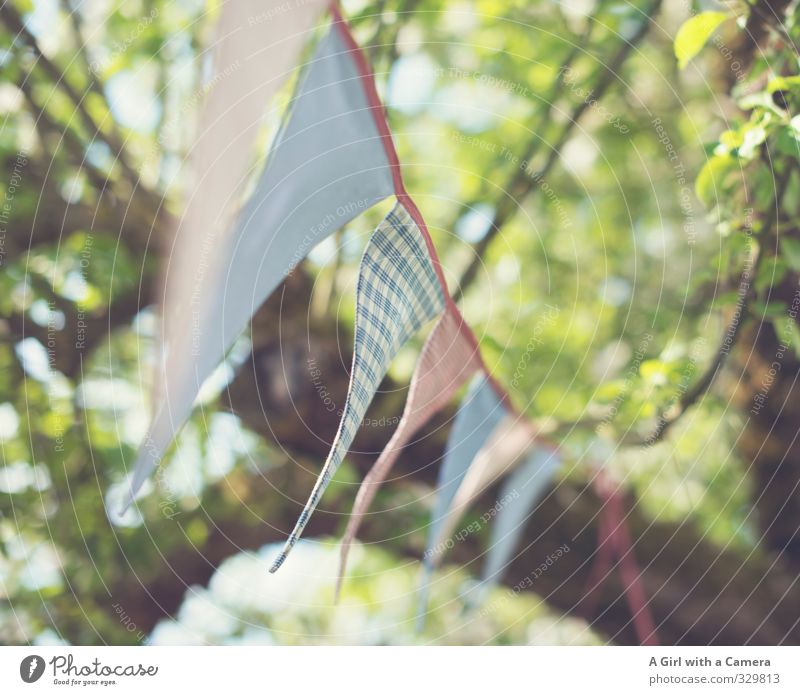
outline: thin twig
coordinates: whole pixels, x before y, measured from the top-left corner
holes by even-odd
[[[61,0],[61,5],[63,10],[69,18],[69,22],[73,39],[76,45],[76,54],[81,63],[81,67],[87,72],[88,79],[94,83],[91,64],[88,58],[86,50],[86,43],[79,11],[71,7],[69,0]],[[105,98],[101,90],[98,90],[101,96]]]
[[[35,37],[24,24],[23,19],[8,1],[0,5],[0,16],[11,32],[19,37],[33,52],[37,59],[36,63],[54,84],[63,91],[73,103],[81,119],[91,136],[96,136],[103,140],[114,154],[121,167],[134,189],[140,186],[139,175],[128,161],[127,154],[121,138],[117,133],[112,119],[109,132],[104,132],[96,122],[87,109],[85,99],[66,78],[66,74],[43,53]],[[88,74],[89,83],[88,91],[100,95],[105,103],[105,97],[94,81],[93,75]]]
[[[367,43],[367,50],[374,65],[378,49],[385,46],[388,51],[386,65],[392,66],[399,57],[399,49],[397,43],[397,39],[404,24],[414,13],[421,0],[406,0],[396,9],[397,18],[392,26],[388,27],[383,20],[383,16],[386,11],[386,1],[382,1],[377,8],[379,16],[376,29],[372,37]],[[389,32],[383,37],[384,31]]]
[[[24,79],[18,85],[34,118],[34,122],[41,135],[43,140],[45,135],[48,131],[59,137],[65,143],[65,148],[71,155],[76,165],[83,169],[94,188],[101,193],[105,191],[109,184],[108,175],[91,163],[87,158],[83,143],[75,132],[67,125],[62,126],[57,123],[42,105],[38,103],[33,93],[30,79]]]
[[[460,278],[453,296],[457,302],[476,278],[485,252],[500,230],[510,218],[520,203],[549,172],[561,155],[561,151],[578,122],[591,104],[599,100],[613,83],[620,69],[635,47],[645,36],[649,30],[653,17],[659,10],[663,0],[654,0],[644,12],[646,16],[630,39],[626,40],[609,62],[598,69],[597,82],[592,92],[593,100],[584,99],[576,106],[556,142],[549,150],[547,158],[539,170],[532,172],[527,166],[519,168],[511,177],[504,188],[504,195],[495,208],[495,212],[488,231],[482,239],[474,245],[473,259]],[[526,153],[535,149],[539,136],[535,133],[533,139],[526,149]]]

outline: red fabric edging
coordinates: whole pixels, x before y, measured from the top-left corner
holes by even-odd
[[[630,533],[625,520],[624,499],[604,470],[600,468],[594,480],[595,491],[602,503],[598,525],[598,549],[596,559],[591,572],[585,599],[585,611],[592,612],[599,587],[612,570],[612,554],[616,555],[618,562],[618,571],[640,645],[647,646],[659,646],[656,628],[649,606],[646,593],[642,582],[640,569],[634,555]]]
[[[428,229],[420,210],[405,188],[399,159],[389,126],[385,108],[377,92],[373,72],[364,53],[353,37],[348,24],[341,14],[337,2],[332,2],[330,8],[331,14],[336,28],[351,54],[361,76],[362,84],[365,93],[388,160],[391,168],[396,198],[406,208],[423,235],[432,262],[444,294],[448,310],[452,311],[458,317],[460,329],[466,339],[475,347],[482,369],[499,399],[514,414],[521,417],[505,390],[488,370],[478,348],[477,338],[464,319],[449,292],[439,257]]]
[[[422,234],[446,301],[445,311],[451,311],[458,320],[459,329],[475,350],[482,369],[501,402],[518,417],[523,417],[513,404],[508,394],[487,368],[480,352],[477,338],[464,319],[449,292],[439,257],[421,212],[405,188],[400,162],[388,123],[386,111],[377,91],[373,72],[366,57],[354,38],[346,21],[341,14],[337,1],[333,0],[329,8],[336,28],[352,56],[361,77],[362,85],[391,168],[396,199],[406,208]],[[602,580],[610,570],[612,552],[619,559],[619,572],[640,645],[658,646],[655,626],[641,580],[641,573],[633,553],[630,535],[624,518],[622,497],[610,484],[602,469],[595,480],[597,492],[603,502],[599,523],[598,538],[599,555],[591,573],[586,599],[590,605]],[[542,444],[558,449],[555,444],[540,440]]]

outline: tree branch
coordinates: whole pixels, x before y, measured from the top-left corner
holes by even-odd
[[[526,166],[518,169],[510,178],[503,189],[504,194],[497,205],[487,233],[475,246],[472,260],[460,278],[453,294],[455,301],[460,300],[468,288],[475,280],[484,254],[501,229],[511,217],[523,199],[529,195],[537,183],[547,176],[559,158],[562,150],[577,124],[592,102],[588,99],[583,99],[573,110],[559,137],[551,147],[541,168],[534,172]],[[654,16],[660,8],[663,0],[653,0],[644,12],[646,16],[630,39],[625,41],[608,63],[601,66],[597,71],[595,88],[590,92],[595,100],[600,100],[616,78],[619,71],[633,50],[647,34]],[[521,162],[528,162],[539,141],[538,131],[534,131],[534,136],[525,149]],[[554,99],[551,98],[543,119],[543,123],[547,119]],[[578,51],[584,48],[578,45],[570,58]],[[563,81],[563,70],[559,77]]]
[[[89,113],[85,103],[85,93],[82,97],[68,80],[65,73],[42,52],[34,35],[28,30],[19,14],[9,1],[0,4],[0,17],[12,33],[16,34],[33,52],[37,59],[36,63],[42,70],[68,97],[73,103],[77,112],[92,138],[98,137],[106,143],[115,156],[133,189],[141,187],[139,175],[128,160],[127,151],[112,119],[105,119],[110,123],[109,132],[104,132]],[[106,103],[105,96],[96,85],[93,74],[88,74],[89,83],[88,90],[96,94]]]
[[[792,167],[787,167],[786,171],[774,179],[776,183],[774,203],[762,228],[756,237],[757,243],[752,249],[749,276],[746,282],[743,276],[740,286],[737,301],[737,306],[725,330],[715,353],[715,357],[694,385],[683,394],[674,408],[660,414],[656,425],[651,434],[635,442],[635,446],[650,446],[662,440],[668,431],[709,389],[724,365],[732,349],[737,343],[743,324],[749,316],[751,304],[755,294],[753,287],[763,258],[763,246],[779,221],[779,212],[792,172]]]

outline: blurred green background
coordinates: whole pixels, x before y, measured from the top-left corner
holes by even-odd
[[[534,516],[508,586],[564,542],[572,550],[528,591],[476,586],[487,541],[485,528],[451,556],[434,584],[431,613],[424,633],[415,632],[413,618],[434,470],[452,412],[435,422],[381,492],[338,606],[332,603],[337,544],[362,475],[392,432],[423,337],[419,336],[398,356],[355,449],[324,498],[316,524],[280,574],[266,574],[273,547],[292,526],[335,431],[335,416],[322,407],[314,365],[335,402],[345,400],[357,260],[384,207],[370,211],[315,249],[217,371],[138,508],[122,519],[109,519],[105,507],[119,498],[147,423],[161,245],[181,208],[184,162],[208,70],[207,45],[219,7],[199,0],[13,0],[0,8],[0,152],[4,165],[0,249],[0,639],[3,643],[574,644],[636,641],[621,582],[611,575],[589,615],[580,605],[596,544],[597,500],[589,486],[598,457],[625,489],[636,553],[663,643],[797,642],[800,503],[797,449],[800,334],[796,320],[800,241],[797,231],[800,78],[797,63],[796,3],[595,2],[398,0],[343,2],[344,11],[374,66],[410,189],[430,226],[452,289],[463,288],[462,310],[478,336],[488,365],[519,407],[562,445],[564,467]],[[279,108],[265,117],[264,152],[279,121]]]

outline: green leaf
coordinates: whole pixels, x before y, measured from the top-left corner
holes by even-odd
[[[754,284],[758,292],[764,292],[769,289],[773,289],[779,285],[785,278],[788,268],[786,260],[781,257],[773,257],[765,260],[762,265]],[[770,302],[770,306],[774,303]]]
[[[800,158],[800,133],[791,128],[783,128],[779,130],[775,139],[775,145],[778,152],[789,157]]]
[[[792,346],[795,356],[796,357],[800,358],[800,329],[792,318],[786,318],[783,322],[783,332],[786,340],[787,339],[788,344]]]
[[[709,208],[714,206],[722,190],[723,179],[737,166],[735,158],[726,154],[714,156],[707,160],[697,177],[695,184],[696,195]]]
[[[674,50],[680,69],[684,69],[693,58],[699,53],[718,26],[730,16],[726,13],[713,11],[700,13],[688,19],[680,28],[674,40]]]
[[[788,237],[783,237],[780,242],[782,256],[790,268],[796,272],[800,272],[800,240]]]
[[[800,76],[778,76],[771,79],[768,84],[766,91],[770,93],[777,91],[787,91],[800,86]]]
[[[653,359],[642,362],[639,372],[643,379],[651,383],[662,384],[666,383],[667,379],[668,365],[663,361],[656,359]]]
[[[751,303],[752,310],[755,315],[766,320],[767,318],[774,323],[775,320],[785,317],[788,308],[784,302],[774,301],[767,302],[756,300]]]
[[[17,7],[18,11],[24,14],[28,14],[32,13],[35,9],[33,0],[16,0],[14,4]]]

